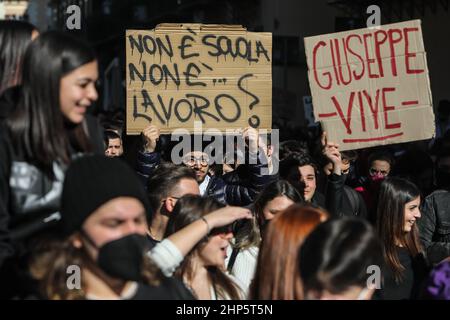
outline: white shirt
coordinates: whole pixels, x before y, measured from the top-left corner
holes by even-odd
[[[204,181],[199,185],[200,193],[201,196],[204,196],[206,192],[207,187],[211,178],[210,177],[209,175],[206,175]]]
[[[258,259],[259,249],[257,246],[252,246],[242,250],[237,254],[235,262],[231,271],[231,275],[237,280],[237,282],[243,290],[245,295],[247,296],[249,292],[250,285],[254,277],[256,269]],[[231,256],[233,250],[231,246],[227,246],[227,257],[225,261],[225,266],[228,266],[229,260]]]

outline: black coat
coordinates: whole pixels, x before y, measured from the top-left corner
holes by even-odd
[[[421,210],[422,217],[418,220],[418,224],[421,240],[426,250],[428,261],[433,264],[436,264],[450,256],[450,192],[443,190],[437,190],[427,197],[422,205]]]
[[[394,274],[390,268],[385,263],[382,267],[382,272],[383,280],[381,284],[381,290],[377,290],[375,297],[377,299],[390,300],[403,300],[416,299],[419,297],[423,282],[429,270],[427,262],[422,254],[412,257],[407,249],[403,247],[398,247],[397,249],[399,260],[402,265],[405,269],[402,274],[403,278],[398,283],[395,279]]]
[[[330,214],[335,217],[352,216],[367,218],[367,210],[363,199],[360,194],[350,187],[345,184],[344,177],[333,173],[328,176],[326,196],[326,207]]]

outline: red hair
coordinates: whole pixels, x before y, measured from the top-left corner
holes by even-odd
[[[259,254],[257,267],[251,290],[252,299],[275,300],[299,300],[303,299],[303,289],[298,268],[298,255],[299,249],[305,239],[314,228],[328,217],[327,213],[321,210],[308,206],[294,204],[278,215],[270,222],[265,231]]]

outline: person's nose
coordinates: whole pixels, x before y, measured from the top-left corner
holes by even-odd
[[[418,219],[421,218],[421,213],[419,209],[417,209],[414,216],[416,216],[414,217]]]
[[[302,179],[301,182],[303,182],[305,186],[305,189],[310,187],[310,182],[306,180]]]
[[[88,97],[91,101],[96,101],[98,98],[98,94],[94,84],[93,83],[89,86]]]
[[[196,169],[201,169],[202,165],[201,167],[201,163],[200,160],[196,160],[194,163],[193,167]]]
[[[137,233],[139,233],[139,229],[137,224],[133,221],[130,221],[125,225],[124,232],[125,235]]]

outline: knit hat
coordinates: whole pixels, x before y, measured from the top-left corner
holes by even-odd
[[[120,197],[130,197],[135,198],[141,202],[149,214],[149,210],[148,200],[143,185],[138,179],[135,172],[126,164],[122,160],[98,155],[91,155],[82,157],[71,164],[66,173],[61,200],[61,224],[64,235],[70,235],[75,231],[80,230],[85,220],[97,209],[110,200]]]

